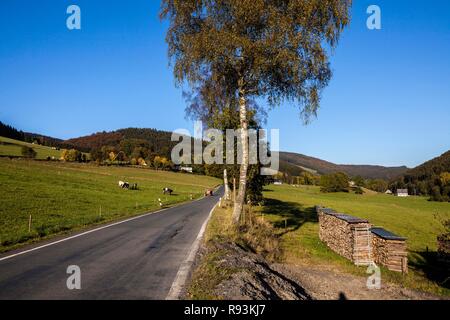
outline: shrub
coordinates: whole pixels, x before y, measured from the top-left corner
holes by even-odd
[[[28,158],[35,159],[37,155],[36,151],[32,148],[27,146],[22,146],[21,152],[23,157]]]
[[[362,195],[364,194],[364,192],[362,188],[361,187],[357,187],[355,190],[355,194]]]
[[[63,160],[69,162],[80,162],[83,160],[82,153],[79,151],[75,149],[70,149],[72,150],[64,150],[61,157],[62,159]]]
[[[435,186],[432,188],[430,200],[433,201],[439,202],[443,202],[444,200],[441,194],[441,191],[439,186]]]
[[[348,176],[344,173],[332,173],[334,174],[330,174],[322,176],[321,179],[320,183],[321,187],[321,192],[327,193],[338,192],[349,192],[349,180]]]

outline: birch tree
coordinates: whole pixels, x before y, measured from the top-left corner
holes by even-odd
[[[327,85],[331,77],[328,54],[336,44],[343,29],[348,25],[351,0],[162,0],[161,17],[170,21],[167,36],[170,57],[177,82],[182,85],[187,84],[192,87],[211,83],[220,84],[227,96],[237,99],[239,107],[240,136],[243,152],[240,168],[239,191],[233,214],[233,222],[238,223],[245,199],[249,156],[248,149],[248,100],[254,98],[266,99],[268,106],[276,106],[285,101],[296,103],[305,122],[315,115],[319,106],[321,90]]]

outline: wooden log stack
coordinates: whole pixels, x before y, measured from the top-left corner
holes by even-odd
[[[371,230],[373,237],[372,243],[373,253],[373,258],[375,263],[382,265],[388,268],[389,270],[399,272],[406,273],[408,272],[407,259],[407,249],[406,238],[400,237],[382,228],[372,228]]]
[[[332,250],[355,263],[357,265],[368,265],[372,262],[371,257],[371,235],[370,230],[371,226],[368,221],[344,214],[338,213],[331,209],[325,208],[317,208],[319,219],[319,238]]]
[[[375,263],[385,266],[390,270],[400,272],[407,273],[407,250],[406,239],[381,228],[373,228],[368,220],[362,219],[345,214],[338,213],[332,209],[317,206],[316,209],[319,219],[319,238],[332,250],[351,261],[356,265],[365,266]]]

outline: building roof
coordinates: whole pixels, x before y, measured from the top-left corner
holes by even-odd
[[[330,208],[321,208],[321,212],[325,213],[323,214],[333,215],[337,212],[336,211]]]
[[[371,232],[384,239],[389,240],[394,240],[405,241],[406,239],[406,238],[396,235],[391,232],[384,229],[380,227],[375,227],[371,229]]]
[[[332,214],[339,219],[343,220],[351,224],[365,223],[369,223],[369,221],[365,219],[363,219],[345,214],[339,213]]]
[[[365,219],[363,219],[349,215],[343,213],[339,213],[333,209],[329,208],[324,208],[320,207],[320,211],[325,214],[333,216],[341,220],[343,220],[351,224],[365,223],[369,223],[369,221]]]
[[[397,189],[396,193],[408,193],[408,189]]]

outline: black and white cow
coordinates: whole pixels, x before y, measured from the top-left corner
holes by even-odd
[[[119,187],[123,189],[129,189],[130,186],[128,182],[120,181],[119,182]]]
[[[165,188],[163,188],[163,194],[165,195],[167,194],[172,195],[173,191],[173,190],[167,187]]]

